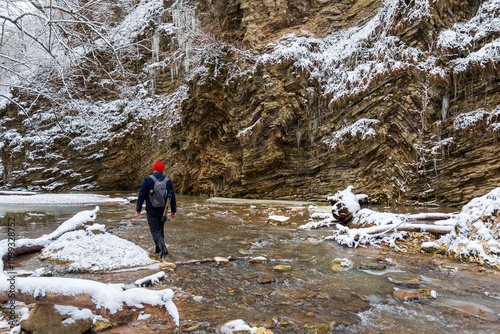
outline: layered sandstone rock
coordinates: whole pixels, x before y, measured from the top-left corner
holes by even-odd
[[[500,183],[500,131],[490,126],[495,121],[484,117],[470,127],[460,128],[454,123],[461,114],[481,109],[493,111],[500,103],[498,58],[486,63],[471,65],[465,70],[439,75],[419,65],[431,61],[445,69],[454,60],[476,51],[499,36],[491,32],[465,50],[436,47],[440,32],[475,16],[478,8],[465,1],[446,0],[432,5],[428,15],[418,18],[410,17],[413,4],[398,3],[393,24],[373,31],[375,36],[386,34],[406,48],[392,55],[394,61],[383,63],[385,70],[359,84],[359,88],[347,87],[351,93],[340,97],[333,91],[324,91],[324,74],[296,65],[296,55],[266,61],[263,56],[276,50],[275,42],[293,32],[296,39],[307,38],[307,52],[318,52],[324,36],[369,23],[384,4],[380,1],[276,0],[202,0],[195,3],[201,26],[210,36],[217,36],[215,60],[206,58],[194,59],[207,70],[195,72],[181,66],[164,66],[154,73],[156,98],[174,95],[182,85],[188,88],[187,95],[179,104],[179,122],[168,123],[167,107],[164,116],[137,120],[131,116],[113,129],[117,134],[81,151],[68,149],[64,138],[54,143],[41,156],[32,155],[33,148],[26,144],[20,148],[12,141],[6,141],[2,149],[3,184],[14,187],[55,184],[52,190],[67,189],[83,183],[103,189],[137,189],[144,176],[148,175],[155,160],[163,159],[179,193],[255,198],[320,199],[350,185],[379,203],[437,202],[458,205],[487,192]],[[344,129],[363,119],[374,120],[371,133],[344,134],[334,145],[326,144]],[[0,111],[4,129],[26,127],[14,105]],[[174,37],[161,35],[159,46],[165,57],[182,51]],[[345,64],[347,69],[358,72],[365,54],[362,50]],[[406,61],[404,52],[411,48],[421,53],[412,65],[398,66],[396,61]],[[142,62],[149,63],[153,57],[151,50],[142,50]],[[172,14],[163,16],[163,22],[172,22]],[[154,33],[152,29],[140,37],[146,39]],[[132,122],[138,123],[133,129],[123,132]],[[161,124],[173,124],[166,131]],[[173,1],[164,1],[165,6],[171,6]],[[67,165],[66,169],[61,168],[61,160]],[[317,45],[310,40],[318,37]]]

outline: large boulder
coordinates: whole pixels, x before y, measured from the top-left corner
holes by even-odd
[[[33,334],[44,334],[48,333],[55,334],[74,334],[83,333],[89,330],[93,323],[92,318],[74,320],[67,315],[63,315],[56,311],[53,305],[47,305],[37,304],[30,310],[28,319],[20,321],[21,329],[28,331]]]

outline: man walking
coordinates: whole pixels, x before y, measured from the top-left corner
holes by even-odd
[[[140,216],[144,200],[146,201],[147,220],[156,248],[156,253],[160,255],[160,261],[169,253],[164,241],[164,223],[166,219],[161,219],[164,215],[166,204],[167,206],[170,198],[171,217],[176,217],[176,202],[174,189],[171,180],[163,175],[163,172],[165,167],[162,162],[156,162],[154,165],[154,174],[146,177],[141,186],[138,197],[136,211],[137,216]],[[157,199],[163,197],[163,203]],[[157,194],[161,190],[162,194]]]

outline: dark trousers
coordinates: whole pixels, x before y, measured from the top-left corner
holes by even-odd
[[[163,215],[164,209],[162,208],[152,208],[151,210],[147,211],[147,218],[148,224],[155,244],[158,239],[164,239],[164,222],[160,221]]]

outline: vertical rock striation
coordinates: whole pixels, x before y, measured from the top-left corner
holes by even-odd
[[[494,1],[482,2],[447,0],[438,3],[425,1],[317,0],[216,0],[182,1],[163,1],[165,10],[160,19],[136,37],[154,47],[142,49],[138,68],[154,69],[154,79],[149,87],[153,93],[135,99],[145,101],[141,108],[137,102],[126,101],[118,113],[126,116],[109,131],[114,133],[79,152],[65,149],[67,138],[52,142],[49,150],[56,158],[38,157],[31,158],[41,170],[26,172],[26,158],[33,145],[23,141],[22,117],[13,104],[1,110],[2,127],[7,131],[18,128],[16,136],[3,136],[2,159],[4,166],[4,185],[29,186],[47,179],[63,188],[72,188],[88,177],[90,186],[111,189],[135,189],[156,159],[163,159],[178,191],[183,193],[235,197],[289,199],[318,199],[352,184],[358,192],[370,194],[371,201],[382,203],[435,202],[460,205],[500,184],[500,116],[498,18],[500,9]],[[61,163],[60,155],[79,177],[45,172]],[[89,92],[96,101],[99,92]],[[143,73],[142,81],[153,77]]]

